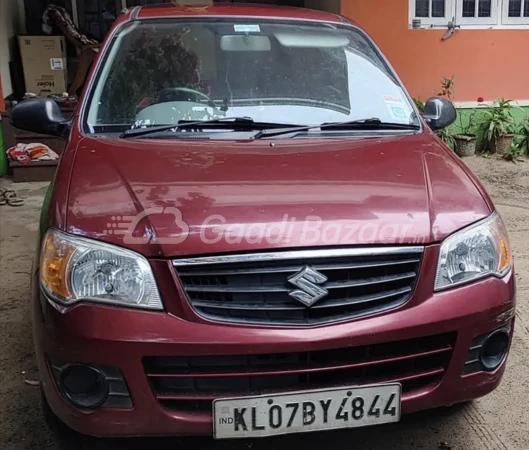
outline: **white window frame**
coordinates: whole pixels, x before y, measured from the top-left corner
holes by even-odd
[[[529,17],[509,17],[509,0],[492,0],[492,7],[491,11],[492,17],[463,17],[463,0],[446,0],[445,9],[445,17],[415,17],[415,0],[409,0],[409,26],[413,30],[413,20],[420,19],[421,23],[420,29],[446,28],[450,21],[455,20],[455,25],[467,29],[529,29]],[[524,6],[529,0],[522,0],[522,13],[523,15]],[[477,14],[478,3],[476,0],[476,16]]]
[[[445,18],[430,18],[415,17],[416,0],[409,0],[409,27],[414,30],[413,21],[417,19],[421,20],[421,24],[420,29],[430,29],[447,28],[448,22],[455,21],[455,25],[464,29],[529,29],[529,17],[509,17],[508,13],[510,0],[492,0],[491,11],[491,18],[469,17],[463,17],[462,13],[463,9],[463,0],[446,0],[445,7]],[[529,0],[522,0],[522,15],[524,6]],[[476,0],[476,16],[479,4]]]
[[[529,0],[522,0],[521,5],[521,17],[509,17],[509,6],[510,0],[503,0],[502,15],[502,24],[507,25],[529,25],[529,17],[523,16],[524,8],[525,3],[529,3]]]
[[[456,24],[464,26],[465,25],[498,25],[499,11],[499,2],[502,0],[491,0],[491,17],[478,17],[479,0],[475,0],[475,17],[463,17],[463,8],[464,0],[456,0]]]
[[[416,5],[416,0],[409,0],[409,23],[411,28],[413,20],[417,19],[421,20],[421,28],[440,26],[446,27],[449,21],[453,20],[454,16],[453,6],[454,2],[453,0],[445,0],[445,17],[415,17]],[[432,7],[432,0],[429,0],[429,10],[431,15]]]

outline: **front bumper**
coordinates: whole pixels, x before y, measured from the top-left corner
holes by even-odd
[[[450,361],[439,383],[407,392],[403,395],[402,412],[406,413],[460,402],[486,395],[499,385],[505,366],[505,362],[495,371],[463,375],[465,363],[474,337],[513,322],[515,307],[515,282],[513,271],[503,279],[489,278],[470,285],[435,294],[411,307],[373,317],[351,322],[307,329],[250,327],[185,321],[168,313],[147,312],[90,305],[80,305],[65,313],[57,310],[41,298],[34,301],[34,336],[42,386],[49,404],[57,416],[71,428],[83,434],[102,436],[190,435],[212,434],[212,416],[210,412],[181,411],[165,408],[154,396],[141,359],[150,356],[176,356],[265,354],[279,351],[283,353],[324,350],[378,344],[446,333],[458,333]],[[133,403],[132,408],[104,408],[87,412],[74,407],[59,393],[50,369],[49,359],[118,368],[125,378]]]

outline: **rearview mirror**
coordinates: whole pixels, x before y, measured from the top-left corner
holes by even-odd
[[[250,52],[271,51],[271,42],[268,36],[244,35],[225,35],[221,37],[221,49],[227,52],[252,51]]]
[[[59,107],[56,102],[50,99],[40,99],[36,98],[23,101],[14,106],[10,114],[11,121],[14,127],[31,132],[59,136],[64,136],[68,133],[70,122],[65,119]]]
[[[433,97],[426,101],[423,115],[424,119],[432,130],[438,130],[447,127],[455,122],[457,118],[457,112],[455,107],[452,102],[440,97]]]

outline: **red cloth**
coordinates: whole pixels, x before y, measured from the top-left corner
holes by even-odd
[[[7,152],[8,158],[19,163],[28,164],[33,161],[44,160],[54,160],[58,159],[58,155],[46,145],[39,143],[22,144],[20,143],[15,146],[8,149]]]

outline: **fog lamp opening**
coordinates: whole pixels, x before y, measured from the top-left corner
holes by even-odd
[[[82,409],[96,409],[105,403],[108,397],[109,391],[109,387],[105,376],[97,369],[88,365],[78,364],[73,365],[68,365],[62,368],[58,380],[58,384],[64,396],[75,406]]]
[[[484,368],[491,371],[497,369],[503,362],[507,354],[510,338],[508,330],[504,329],[500,329],[493,332],[486,337],[482,346],[480,358]]]

